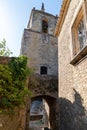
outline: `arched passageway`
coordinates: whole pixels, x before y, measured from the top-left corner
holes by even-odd
[[[58,130],[58,115],[57,117],[58,113],[58,102],[56,98],[46,95],[41,95],[31,98],[30,112],[29,117],[30,115],[29,126],[29,130]]]

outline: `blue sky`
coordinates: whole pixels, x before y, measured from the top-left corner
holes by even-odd
[[[56,14],[58,15],[59,13],[62,1],[63,0],[0,0],[0,41],[4,38],[6,39],[6,43],[8,47],[13,53],[14,56],[18,56],[20,54],[21,40],[24,28],[28,27],[27,26],[28,21],[29,19],[30,13],[32,8],[34,7],[39,10],[40,9],[41,9],[42,2],[44,3],[45,7],[45,12],[52,13],[50,14],[56,15]]]

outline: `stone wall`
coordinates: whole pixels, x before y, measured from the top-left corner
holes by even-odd
[[[48,110],[49,116],[49,121],[48,119],[50,126],[48,127],[52,130],[58,130],[59,124],[59,110],[58,95],[57,96],[58,88],[58,81],[56,76],[45,76],[37,75],[33,75],[33,76],[29,78],[29,84],[28,86],[32,93],[32,95],[31,102],[36,100],[37,98],[37,100],[40,99],[44,100],[48,105],[49,107],[49,111],[47,105],[45,108],[47,112]],[[28,130],[29,123],[27,120],[27,129],[25,130]],[[37,129],[41,130],[43,128],[39,128],[37,125]],[[30,105],[29,107],[29,112],[30,110]],[[55,119],[55,123],[54,121]]]
[[[57,61],[57,52],[58,54],[57,47],[57,39],[53,36],[46,34],[37,33],[37,32],[26,29],[25,28],[23,37],[22,42],[22,47],[21,52],[22,50],[22,55],[25,55],[29,57],[30,59],[28,65],[30,67],[34,68],[35,72],[39,74],[40,74],[40,66],[47,66],[48,70],[48,75],[56,75],[58,74]],[[44,38],[44,37],[46,37],[45,41]]]
[[[53,37],[53,33],[57,19],[58,18],[52,15],[41,11],[35,10],[33,10],[31,14],[30,20],[28,25],[26,30],[25,28],[24,31],[21,44],[21,55],[25,55],[30,58],[30,60],[28,64],[28,66],[34,68],[36,74],[40,74],[40,70],[41,66],[43,66],[47,67],[47,75],[56,75],[57,77],[58,73],[58,52],[57,43],[57,39],[54,35]],[[48,22],[48,31],[47,33],[43,33],[42,30],[42,19],[45,18],[46,18]],[[32,23],[32,27],[30,27],[30,23]]]
[[[31,107],[32,105],[32,100],[36,98],[39,100],[39,97],[41,100],[45,100],[45,101],[48,105],[50,110],[49,112],[50,118],[49,116],[49,121],[50,127],[47,128],[50,128],[52,130],[58,130],[58,112],[59,108],[58,99],[58,78],[57,80],[58,72],[58,50],[57,39],[53,34],[57,19],[57,17],[43,11],[37,10],[34,8],[31,12],[31,13],[27,28],[25,29],[23,34],[21,46],[21,55],[26,55],[29,59],[28,65],[29,67],[34,69],[35,75],[29,78],[29,84],[28,86],[32,93],[33,98],[32,96],[31,100]],[[46,125],[42,128],[38,125],[36,129],[36,124],[32,125],[32,122],[30,119],[30,127],[33,127],[32,130],[39,129],[37,130],[45,129]],[[27,116],[27,121],[26,130],[30,129],[29,128],[29,119]],[[46,68],[46,73],[41,73],[41,67]],[[45,20],[45,24],[43,24],[43,20]],[[46,106],[46,111],[47,113],[48,109]],[[27,115],[29,116],[29,111]],[[45,115],[43,115],[43,117],[44,119]],[[39,122],[38,119],[36,122]],[[30,108],[29,106],[29,110],[30,112]],[[33,123],[35,123],[35,120],[34,121]],[[55,120],[55,122],[52,121]],[[38,114],[37,116],[39,116]],[[31,115],[30,116],[31,118]],[[36,120],[36,117],[35,118]]]
[[[59,91],[60,109],[60,130],[86,130],[87,128],[87,58],[85,58],[80,62],[76,65],[71,65],[70,63],[72,59],[72,40],[71,28],[73,20],[75,20],[75,15],[76,17],[78,10],[78,6],[79,8],[81,3],[82,5],[82,0],[71,0],[68,10],[68,11],[66,15],[65,20],[63,24],[62,29],[59,36],[58,43],[58,50],[59,68]]]
[[[56,98],[58,97],[57,92],[58,92],[58,88],[57,84],[58,86],[58,81],[56,76],[44,76],[38,75],[34,75],[30,77],[29,80],[29,85],[28,86],[31,91],[32,91],[34,97],[35,96],[46,95]]]
[[[0,130],[25,130],[26,115],[26,109],[24,108],[21,109],[17,108],[12,111],[7,110],[6,113],[0,113]]]
[[[9,62],[11,58],[10,57],[6,57],[0,56],[0,64],[7,64],[8,62],[8,60]]]
[[[31,91],[32,98],[31,99],[29,98],[26,102],[27,107],[26,105],[24,108],[18,108],[14,109],[13,113],[11,113],[7,110],[6,112],[8,113],[0,113],[0,130],[29,130],[29,128],[30,112],[29,114],[30,110],[31,100],[34,98],[41,98],[45,100],[46,100],[47,104],[49,105],[50,111],[49,116],[50,114],[50,116],[51,130],[58,130],[58,126],[59,118],[58,113],[59,115],[59,111],[58,94],[57,96],[58,88],[58,80],[56,76],[48,76],[44,75],[46,76],[36,75],[32,75],[29,79],[28,87]],[[4,57],[0,57],[0,64],[7,64],[7,62],[12,58]],[[55,123],[54,121],[55,118]]]
[[[37,32],[42,32],[42,20],[45,19],[47,20],[48,24],[48,34],[53,35],[53,34],[55,27],[57,19],[57,17],[53,15],[46,12],[40,10],[32,9],[30,17],[27,28]]]

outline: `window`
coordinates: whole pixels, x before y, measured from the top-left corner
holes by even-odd
[[[87,55],[87,51],[86,38],[86,23],[84,19],[84,15],[85,17],[83,6],[82,6],[79,11],[76,17],[71,29],[72,29],[72,38],[73,52],[73,58],[71,62],[69,63],[73,65],[74,65],[80,62],[80,60],[81,62],[83,58]]]
[[[47,67],[43,66],[41,66],[40,70],[40,74],[43,74],[41,75],[45,74],[46,76],[47,72]]]
[[[80,50],[84,47],[86,42],[85,31],[84,24],[83,20],[79,23],[78,32],[78,38],[80,46]]]
[[[72,27],[72,35],[73,49],[73,54],[75,55],[85,47],[86,41],[86,37],[85,33],[86,31],[85,30],[84,21],[83,8],[81,8],[78,14]]]
[[[42,21],[42,32],[44,33],[48,33],[48,23],[46,19],[45,19],[43,20]]]

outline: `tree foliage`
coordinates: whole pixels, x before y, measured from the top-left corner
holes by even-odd
[[[4,109],[10,108],[14,108],[16,106],[20,106],[23,102],[25,97],[28,95],[29,91],[27,87],[26,86],[26,81],[27,75],[28,77],[31,72],[31,70],[27,68],[27,57],[21,56],[23,57],[13,57],[8,64],[9,65],[0,65],[0,108],[6,108]]]
[[[10,56],[12,53],[6,45],[6,40],[4,38],[0,43],[0,56]]]

